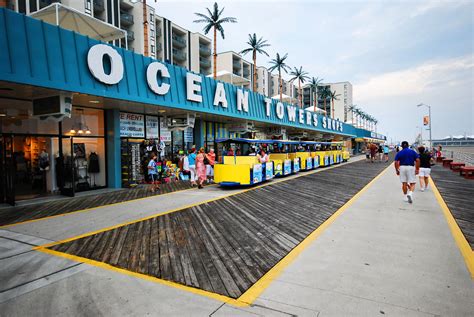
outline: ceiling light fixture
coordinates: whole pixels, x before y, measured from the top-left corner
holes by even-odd
[[[89,103],[97,104],[101,102],[98,100],[90,100]]]

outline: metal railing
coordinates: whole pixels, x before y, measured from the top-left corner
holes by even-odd
[[[200,44],[199,47],[200,52],[204,55],[207,56],[211,55],[211,49],[208,47],[204,45]]]
[[[122,25],[130,25],[134,23],[133,15],[129,14],[130,13],[121,12],[120,15],[120,20]]]
[[[177,36],[174,35],[172,36],[173,44],[179,47],[181,47],[181,48],[186,46],[186,40]]]
[[[127,40],[129,41],[133,41],[135,39],[134,34],[134,32],[132,31],[127,31]]]
[[[186,53],[181,51],[176,50],[178,49],[174,49],[172,50],[174,59],[180,61],[185,61],[186,59]]]
[[[200,65],[207,67],[210,67],[211,65],[211,61],[209,59],[203,58],[198,59],[200,60]]]
[[[462,162],[468,165],[474,165],[474,153],[464,152],[466,151],[452,150],[443,150],[444,154],[444,157],[454,159],[452,160]]]

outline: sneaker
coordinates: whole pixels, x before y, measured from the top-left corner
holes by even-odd
[[[410,192],[408,195],[407,193],[407,197],[408,203],[412,204],[411,203],[413,202],[412,198],[412,194]]]
[[[420,190],[422,191],[420,192],[424,192],[425,190],[425,188],[423,186]]]
[[[408,202],[408,200],[407,195],[404,195],[403,201]]]

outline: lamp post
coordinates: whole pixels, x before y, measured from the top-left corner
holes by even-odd
[[[423,145],[423,139],[422,132],[423,126],[419,126],[415,127],[420,129],[420,145]]]
[[[431,106],[421,103],[417,105],[417,107],[426,106],[428,108],[429,114],[429,140],[430,150],[433,146],[432,143],[432,137],[431,116]]]

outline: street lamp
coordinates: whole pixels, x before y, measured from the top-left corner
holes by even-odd
[[[420,129],[420,145],[423,145],[423,139],[422,132],[423,126],[417,126],[415,127]]]
[[[429,140],[430,148],[432,148],[432,136],[431,117],[431,106],[421,103],[416,106],[418,107],[424,106],[428,107],[429,113]]]

